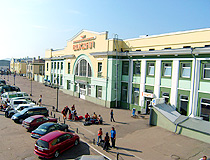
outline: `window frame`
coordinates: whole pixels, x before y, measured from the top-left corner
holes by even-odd
[[[147,62],[147,76],[149,76],[154,77],[155,75],[155,62],[153,61],[149,61],[151,62]],[[154,66],[154,73],[152,74],[150,74],[150,66],[153,66],[150,64],[154,64],[153,68]]]
[[[172,62],[162,62],[162,76],[164,77],[171,78],[172,76]],[[170,69],[170,75],[166,75],[167,72],[166,71],[169,67]],[[168,66],[167,67],[167,65],[168,65]]]
[[[202,78],[205,80],[210,80],[210,77],[208,78],[203,77],[205,76],[205,70],[207,70],[209,70],[210,72],[210,67],[209,65],[209,68],[207,68],[205,69],[205,65],[208,64],[209,64],[210,66],[210,61],[209,63],[203,63],[202,67],[203,65],[202,70],[203,71]]]
[[[191,69],[192,63],[190,62],[180,62],[180,78],[186,79],[190,79],[191,77],[192,70]],[[184,70],[183,72],[184,68],[189,68],[190,70],[190,75],[188,76],[183,76],[183,74]],[[190,66],[188,67],[183,67],[184,64],[190,64]]]

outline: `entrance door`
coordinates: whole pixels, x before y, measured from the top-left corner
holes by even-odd
[[[81,99],[85,99],[86,91],[86,86],[83,84],[78,85],[80,86],[79,90],[80,88],[80,92],[78,93],[80,93],[80,97]]]
[[[152,99],[150,98],[146,98],[146,114],[150,114],[150,109],[148,108],[152,106],[151,105]]]

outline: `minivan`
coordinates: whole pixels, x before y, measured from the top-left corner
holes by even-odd
[[[15,122],[18,123],[22,123],[23,120],[31,116],[36,115],[40,115],[49,116],[48,111],[46,107],[35,106],[31,108],[26,108],[24,109],[20,112],[13,115],[11,119]]]
[[[30,96],[25,92],[6,92],[1,95],[2,102],[10,102],[11,99],[17,97],[24,97],[26,99],[30,99]]]
[[[70,132],[66,132],[60,131],[57,130],[49,133],[43,136],[36,141],[35,146],[34,153],[40,157],[49,159],[50,158],[56,157],[57,158],[60,154],[61,153],[70,148],[79,144],[79,136],[75,134]]]

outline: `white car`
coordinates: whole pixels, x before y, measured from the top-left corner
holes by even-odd
[[[2,103],[9,102],[11,102],[9,101],[13,98],[20,97],[24,97],[26,99],[30,99],[30,96],[25,92],[6,92],[1,95]]]

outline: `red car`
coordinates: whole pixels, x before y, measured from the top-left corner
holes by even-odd
[[[35,146],[34,153],[40,157],[49,159],[50,158],[56,157],[57,158],[60,154],[61,153],[70,148],[79,144],[79,136],[70,132],[66,132],[60,131],[57,130],[49,133],[43,136],[36,141]]]
[[[49,122],[53,122],[57,123],[57,119],[55,118],[48,118],[43,115],[34,115],[36,116],[32,116],[27,118],[22,122],[22,126],[24,127],[29,131],[35,130],[37,127],[44,123]]]

